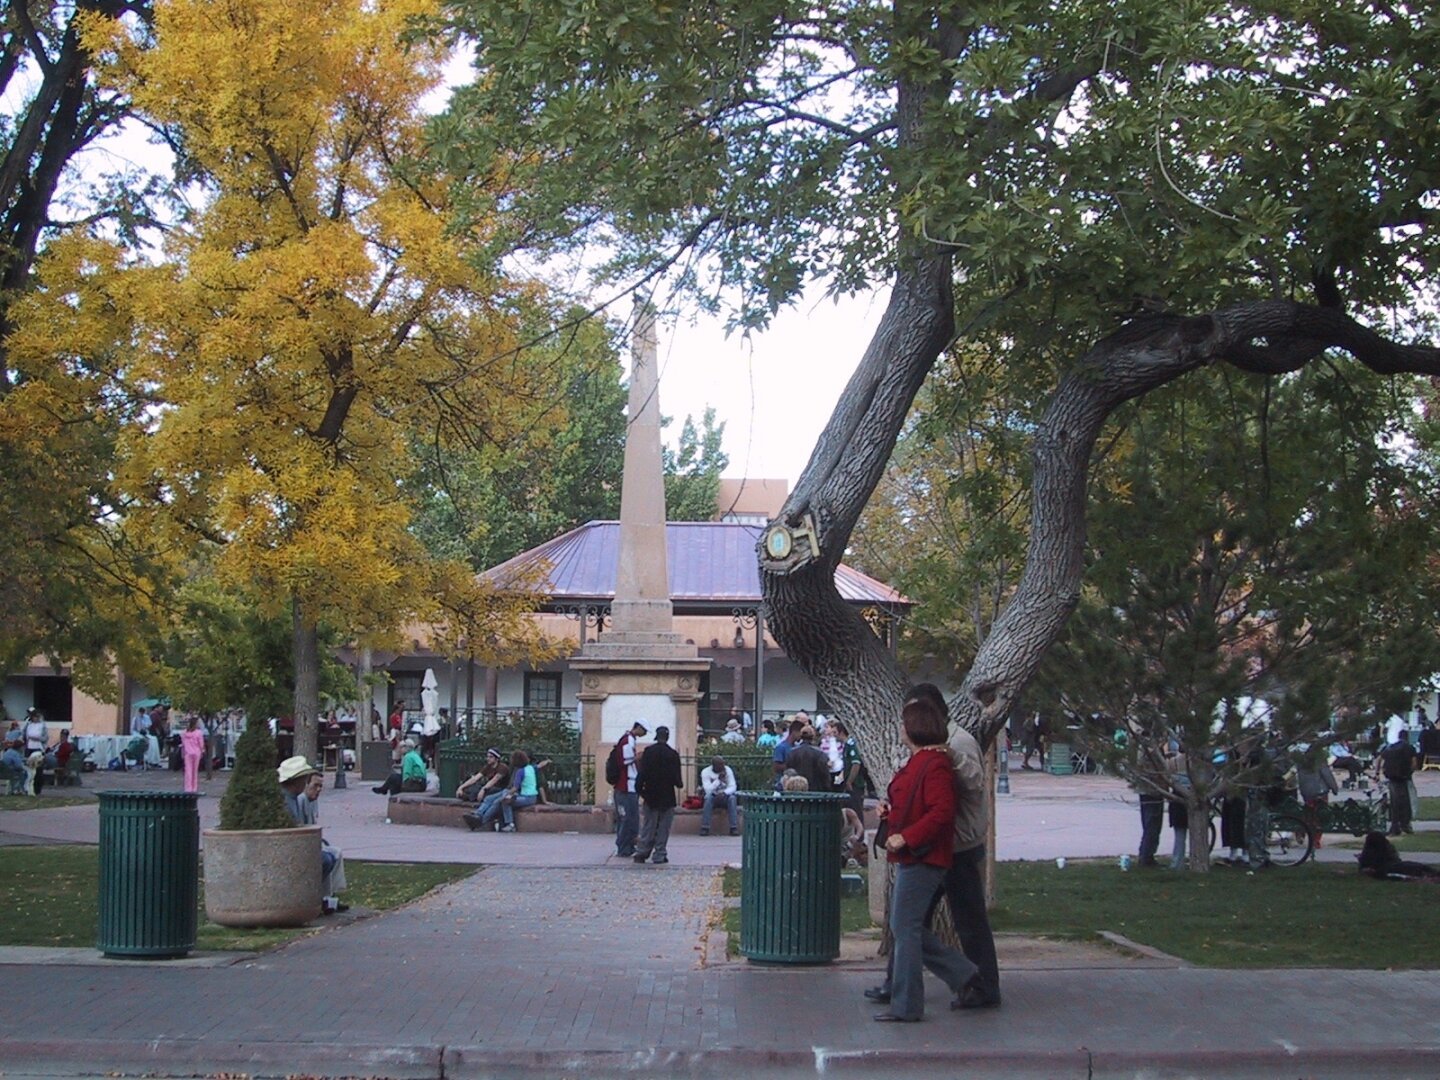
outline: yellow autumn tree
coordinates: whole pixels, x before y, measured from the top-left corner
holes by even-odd
[[[422,99],[440,86],[444,49],[410,34],[415,20],[435,13],[431,0],[327,0],[300,6],[280,0],[160,0],[144,41],[97,20],[90,44],[108,62],[103,74],[175,142],[194,206],[166,235],[160,257],[125,256],[97,237],[75,237],[57,246],[48,277],[19,336],[24,349],[63,351],[76,343],[52,339],[77,317],[54,317],[88,301],[97,311],[84,325],[133,386],[148,386],[156,404],[145,422],[122,433],[118,483],[131,499],[125,526],[173,553],[209,544],[220,579],[293,618],[296,753],[314,754],[318,624],[325,623],[376,645],[415,620],[443,626],[445,640],[490,663],[546,651],[520,599],[492,594],[460,567],[429,558],[410,532],[414,439],[503,441],[564,418],[554,407],[556,368],[519,346],[514,328],[542,297],[480,268],[485,226],[449,229],[450,180],[424,162]]]

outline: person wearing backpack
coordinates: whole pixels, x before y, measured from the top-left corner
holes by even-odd
[[[636,786],[637,772],[637,740],[647,734],[648,730],[645,725],[637,721],[615,744],[606,763],[606,781],[612,785],[614,803],[619,820],[616,836],[616,856],[633,858],[639,830],[639,804]]]
[[[1380,754],[1381,768],[1389,789],[1391,821],[1388,835],[1395,836],[1412,832],[1413,809],[1410,796],[1411,781],[1415,770],[1417,755],[1415,749],[1408,741],[1408,731],[1403,727],[1397,725],[1392,742]]]

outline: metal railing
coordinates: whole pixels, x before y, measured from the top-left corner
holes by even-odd
[[[595,775],[594,755],[567,751],[551,753],[540,747],[526,750],[531,756],[531,763],[539,766],[539,779],[548,802],[563,805],[577,805],[594,803]],[[453,797],[458,784],[483,769],[486,763],[486,749],[461,738],[441,742],[437,747],[436,770],[440,780],[439,796]]]
[[[734,772],[738,790],[751,790],[770,791],[774,785],[774,773],[771,752],[766,750],[736,745],[725,747],[716,751]],[[682,774],[687,784],[687,791],[693,792],[700,788],[700,772],[710,765],[715,754],[700,753],[695,756],[682,757]]]

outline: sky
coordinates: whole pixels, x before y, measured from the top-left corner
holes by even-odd
[[[686,414],[699,419],[708,405],[715,407],[717,420],[725,423],[723,446],[731,461],[724,475],[757,479],[788,478],[792,489],[883,313],[884,295],[840,300],[806,298],[777,317],[766,331],[726,337],[722,320],[714,317],[662,322],[657,326],[662,414],[675,418],[664,434],[672,445]]]

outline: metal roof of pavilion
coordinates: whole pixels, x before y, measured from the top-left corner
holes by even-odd
[[[666,528],[668,571],[672,602],[677,610],[759,604],[761,596],[756,546],[763,528],[753,525],[728,522],[668,522]],[[501,582],[545,566],[547,583],[543,589],[552,604],[612,601],[616,583],[620,528],[617,521],[592,521],[483,572],[486,579]],[[892,588],[842,563],[834,576],[842,600],[860,606],[909,607],[912,602]]]

